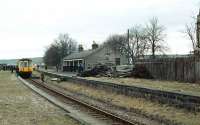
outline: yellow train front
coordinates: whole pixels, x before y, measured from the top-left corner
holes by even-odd
[[[28,78],[31,77],[33,70],[32,64],[32,60],[30,59],[25,58],[18,60],[17,67],[18,65],[18,71],[17,71],[20,76],[24,78]]]

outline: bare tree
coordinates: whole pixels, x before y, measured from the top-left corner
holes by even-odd
[[[56,67],[58,71],[58,68],[61,64],[64,57],[70,54],[75,51],[76,51],[77,47],[77,45],[76,41],[71,38],[70,38],[68,34],[60,34],[58,38],[54,40],[54,43],[53,43],[46,49],[45,54],[43,58],[43,59],[45,63],[46,64],[52,66],[56,66]]]
[[[192,52],[196,54],[199,54],[200,44],[200,11],[199,14],[196,19],[196,17],[191,17],[193,18],[192,22],[185,25],[185,29],[183,33],[186,34],[186,35],[191,42],[192,44],[193,50]]]
[[[75,50],[76,52],[77,46],[77,42],[71,38],[70,38],[68,34],[60,34],[58,38],[55,40],[55,44],[59,47],[60,53],[59,51],[61,58],[61,60],[66,56],[74,52]]]
[[[132,57],[132,61],[134,61],[134,58],[138,58],[145,55],[147,53],[148,49],[147,38],[146,29],[140,25],[136,25],[130,29],[130,37],[129,44]]]
[[[193,51],[194,52],[197,46],[196,32],[196,25],[192,23],[190,24],[186,24],[185,27],[185,31],[184,32],[187,36],[191,42],[192,43]]]
[[[113,35],[109,37],[106,41],[106,42],[113,50],[118,51],[122,54],[125,55],[131,60],[132,64],[134,64],[136,58],[140,58],[139,57],[144,55],[148,50],[147,40],[146,40],[147,38],[145,30],[141,25],[135,25],[130,31],[129,40],[126,39],[128,39],[126,35]]]
[[[124,54],[127,53],[128,49],[127,51],[128,47],[127,49],[126,37],[124,35],[120,35],[117,34],[109,36],[105,42],[105,44],[106,44],[111,47],[114,51],[118,51],[122,53],[120,54]]]
[[[151,49],[152,57],[155,58],[155,54],[156,52],[161,53],[163,53],[168,50],[168,48],[165,41],[164,40],[166,36],[165,32],[164,34],[165,29],[163,25],[160,25],[158,19],[155,17],[154,17],[151,19],[150,20],[146,27],[147,37],[148,42]]]
[[[57,46],[53,44],[52,44],[48,47],[47,48],[45,52],[45,54],[43,58],[45,64],[51,66],[55,66],[59,64],[59,58],[60,60],[59,55],[59,50],[58,46]]]
[[[127,43],[127,39],[125,35],[121,35],[115,34],[116,35],[112,35],[108,37],[104,44],[109,46],[113,51],[114,49],[114,52],[120,52],[120,54],[124,55],[128,58],[130,58],[130,49]]]

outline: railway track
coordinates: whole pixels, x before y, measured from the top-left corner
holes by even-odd
[[[103,110],[93,106],[81,101],[76,99],[76,98],[69,96],[58,90],[45,84],[40,81],[36,79],[27,79],[26,81],[32,84],[38,88],[41,89],[47,93],[57,98],[66,104],[70,106],[74,109],[79,112],[83,112],[87,114],[91,119],[87,119],[87,123],[88,121],[89,120],[94,120],[94,118],[97,122],[96,125],[145,125],[142,123],[137,122],[139,121],[129,121],[120,117],[116,115]],[[94,121],[93,122],[94,124]]]
[[[157,101],[161,103],[162,104],[167,104],[176,108],[186,109],[187,110],[193,112],[200,112],[200,96],[182,92],[180,91],[172,91],[162,90],[154,88],[143,87],[141,86],[128,85],[120,84],[112,82],[107,82],[103,81],[93,80],[88,79],[79,77],[68,76],[63,74],[58,74],[58,73],[42,71],[38,70],[38,72],[44,73],[45,75],[63,79],[73,83],[82,85],[89,86],[96,88],[100,88],[104,90],[122,94],[126,96],[143,98],[152,101]]]

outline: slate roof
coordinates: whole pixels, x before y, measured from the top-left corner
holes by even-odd
[[[102,48],[103,47],[100,47],[94,50],[87,50],[80,52],[76,52],[69,55],[64,58],[64,60],[78,59],[82,59],[94,53],[95,52],[96,52]]]

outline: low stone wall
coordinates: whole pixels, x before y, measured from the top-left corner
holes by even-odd
[[[200,97],[196,96],[187,95],[178,93],[169,92],[165,91],[155,90],[147,88],[138,87],[134,86],[121,85],[112,83],[96,81],[92,80],[88,80],[79,78],[68,78],[68,81],[75,83],[82,84],[104,90],[114,92],[119,94],[123,94],[129,96],[136,97],[140,97],[151,100],[161,102],[159,103],[164,103],[169,104],[176,107],[185,108],[189,110],[196,111],[200,111]]]
[[[77,77],[70,77],[62,75],[59,75],[55,73],[52,73],[44,72],[44,74],[60,78],[70,82],[87,86],[93,87],[95,88],[113,92],[133,97],[138,97],[148,99],[154,101],[158,101],[158,102],[171,105],[175,107],[183,108],[187,109],[191,111],[199,112],[200,110],[200,96],[196,96],[188,95],[180,93],[171,92],[167,91],[163,91],[154,89],[133,86],[123,85],[112,83],[99,81],[91,80],[86,79]]]

